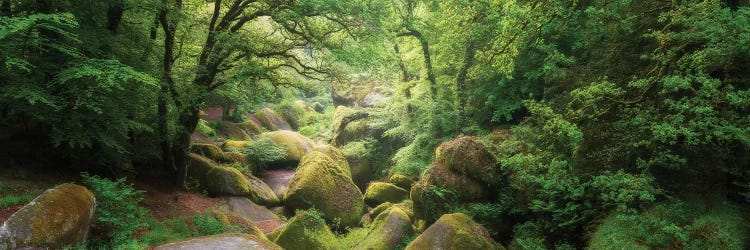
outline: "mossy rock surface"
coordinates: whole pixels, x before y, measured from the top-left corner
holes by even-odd
[[[203,156],[195,153],[188,154],[188,178],[198,182],[203,188],[206,181],[206,174],[213,168],[218,166],[218,164],[210,159]]]
[[[283,250],[283,248],[262,236],[239,234],[232,234],[228,235],[217,235],[194,238],[166,244],[155,247],[154,250],[165,250],[204,249],[246,249],[269,250]]]
[[[247,176],[235,168],[227,167],[222,167],[209,159],[196,154],[190,154],[188,157],[188,177],[198,182],[200,186],[213,195],[241,196],[246,197],[256,203],[271,206],[278,205],[280,202],[277,195],[273,191],[265,182],[253,176]]]
[[[487,230],[464,214],[458,213],[442,215],[439,220],[429,227],[405,248],[408,250],[422,250],[441,249],[452,250],[475,249],[505,249],[493,240]]]
[[[389,177],[389,182],[401,188],[409,190],[411,187],[416,181],[414,178],[404,175],[400,174],[394,174]]]
[[[80,245],[86,241],[90,226],[92,224],[96,206],[96,201],[93,193],[83,186],[72,184],[61,184],[41,194],[6,220],[0,230],[0,248],[5,249],[30,248],[47,248],[58,249],[70,245]]]
[[[262,133],[262,126],[258,120],[254,119],[250,119],[250,120],[238,124],[239,128],[243,130],[244,132],[252,137],[258,135]]]
[[[422,177],[410,190],[410,198],[413,202],[413,209],[417,218],[424,219],[429,222],[433,222],[441,215],[449,212],[455,203],[464,204],[483,202],[491,200],[491,194],[487,186],[477,181],[455,173],[451,171],[445,166],[438,164],[434,164],[426,171]]]
[[[273,132],[268,132],[261,135],[261,137],[265,137],[269,138],[279,145],[284,147],[287,152],[287,157],[284,159],[274,163],[274,165],[291,165],[295,166],[303,157],[315,147],[315,143],[310,139],[296,132],[288,131],[275,131]]]
[[[291,125],[281,116],[273,110],[269,108],[264,108],[253,115],[259,120],[264,127],[271,131],[286,130],[291,131],[292,129]]]
[[[280,200],[271,188],[264,182],[260,179],[254,176],[249,176],[245,175],[244,177],[247,179],[250,185],[249,188],[249,194],[246,196],[252,201],[259,204],[272,207],[280,204]]]
[[[287,122],[293,130],[297,130],[301,124],[301,121],[308,109],[307,105],[303,100],[299,100],[292,103],[285,103],[278,105],[273,108],[276,113],[281,115]]]
[[[370,231],[364,241],[359,244],[355,249],[364,249],[385,250],[394,249],[402,242],[403,238],[413,234],[412,222],[408,215],[398,207],[391,207],[384,212],[377,216],[370,228]]]
[[[324,213],[324,217],[329,223],[338,222],[341,228],[357,226],[365,209],[362,194],[346,173],[328,156],[319,152],[315,151],[306,155],[301,162],[294,176],[290,181],[287,191],[284,196],[284,202],[289,209],[303,209],[315,208]]]
[[[339,166],[343,172],[344,172],[351,178],[352,176],[351,169],[347,160],[342,151],[339,149],[330,145],[320,145],[322,146],[317,146],[312,150],[323,153],[331,158],[337,166]]]
[[[190,152],[201,155],[215,161],[224,161],[224,151],[218,146],[214,144],[194,143],[190,147]]]
[[[362,190],[366,190],[367,186],[371,179],[373,175],[373,170],[369,161],[369,159],[364,159],[357,157],[347,157],[350,166],[352,179],[358,187]]]
[[[206,188],[209,193],[213,195],[243,196],[248,196],[250,193],[250,183],[243,173],[234,168],[217,166],[210,169],[206,174]]]
[[[336,241],[336,237],[331,230],[325,223],[323,219],[313,217],[305,213],[300,213],[294,217],[277,233],[271,233],[274,234],[278,234],[274,240],[278,244],[285,249],[306,250],[328,250],[332,248],[332,244]]]
[[[244,140],[240,141],[234,140],[226,140],[222,145],[221,149],[225,151],[238,151],[252,144],[252,140]]]
[[[370,115],[362,109],[356,109],[343,106],[338,106],[334,112],[333,121],[333,130],[331,142],[334,146],[342,146],[354,141],[358,141],[372,136],[373,132],[370,128],[366,120]]]
[[[445,142],[439,145],[435,153],[435,159],[434,163],[446,166],[454,172],[482,182],[491,185],[499,185],[498,180],[501,180],[501,172],[494,157],[490,153],[478,137],[462,136],[453,140]]]
[[[220,137],[228,138],[232,140],[237,140],[241,141],[246,140],[251,140],[251,135],[247,133],[245,128],[242,124],[229,122],[225,121],[222,121],[220,127],[216,129],[217,132]]]
[[[408,191],[393,184],[384,182],[372,182],[368,187],[364,195],[364,200],[367,205],[374,207],[385,202],[397,203],[409,198],[409,191]]]
[[[383,212],[392,207],[394,204],[390,202],[385,202],[378,205],[371,210],[370,211],[370,216],[374,218],[373,219],[375,218]]]

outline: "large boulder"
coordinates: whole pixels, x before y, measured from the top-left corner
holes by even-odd
[[[457,250],[466,249],[506,249],[495,242],[490,236],[487,230],[464,214],[458,213],[454,214],[446,214],[440,217],[440,219],[432,225],[406,247],[407,250],[453,249]]]
[[[253,143],[252,140],[245,140],[241,141],[233,140],[226,140],[222,145],[221,149],[227,151],[239,151]]]
[[[334,113],[332,126],[333,130],[331,141],[332,145],[337,146],[344,146],[350,142],[364,140],[362,139],[373,137],[376,131],[369,126],[369,122],[367,119],[370,115],[363,109],[358,109],[342,106],[338,106]]]
[[[200,186],[206,189],[210,194],[215,195],[240,196],[247,197],[254,202],[265,205],[272,206],[280,204],[278,197],[269,186],[259,179],[253,176],[247,176],[235,168],[217,166],[217,164],[209,159],[196,154],[189,154],[188,177],[198,182]]]
[[[389,177],[389,182],[392,183],[397,186],[409,190],[415,182],[416,181],[412,178],[408,176],[400,174],[394,174]]]
[[[406,190],[390,183],[382,182],[372,182],[368,187],[364,195],[364,200],[367,205],[374,207],[386,202],[396,203],[400,202],[405,199],[409,198],[409,191]]]
[[[247,127],[241,124],[224,121],[221,121],[219,126],[216,129],[217,134],[221,137],[228,138],[234,140],[250,140],[252,135],[248,133]]]
[[[482,182],[489,185],[497,185],[501,177],[501,169],[497,166],[497,162],[487,149],[479,137],[462,136],[453,140],[445,142],[438,146],[435,153],[435,159],[434,163],[440,164],[447,167],[454,172]]]
[[[348,162],[345,156],[341,150],[335,147],[328,145],[322,145],[314,148],[313,150],[319,152],[323,153],[329,157],[333,160],[336,166],[340,166],[342,171],[346,173],[347,176],[351,177],[352,173]]]
[[[407,213],[395,206],[377,216],[370,228],[370,229],[364,241],[357,245],[356,249],[364,249],[383,250],[394,249],[402,242],[404,237],[407,237],[413,233],[412,223]]]
[[[224,151],[218,146],[214,144],[194,143],[190,147],[190,152],[204,156],[215,161],[224,161]]]
[[[413,200],[415,213],[418,218],[424,219],[430,222],[434,221],[441,215],[449,212],[456,203],[465,204],[483,202],[490,200],[492,195],[484,184],[475,180],[455,173],[451,171],[443,165],[438,164],[432,166],[425,172],[420,180],[412,186],[410,193],[411,200]]]
[[[285,119],[293,130],[297,130],[301,124],[301,121],[308,109],[307,105],[304,101],[300,100],[292,103],[285,103],[275,106],[273,109]]]
[[[191,250],[214,249],[246,249],[269,250],[284,250],[280,246],[270,241],[262,236],[239,234],[233,234],[231,235],[218,235],[201,237],[189,239],[167,244],[161,245],[154,248],[156,250]]]
[[[307,211],[300,212],[288,222],[286,226],[276,232],[268,235],[276,237],[272,240],[281,246],[285,249],[306,250],[325,250],[332,249],[332,245],[336,240],[335,236],[322,218],[319,218]]]
[[[337,165],[335,161],[323,153],[313,151],[303,158],[297,171],[289,183],[288,189],[284,196],[284,201],[287,207],[293,209],[304,209],[315,208],[323,212],[326,220],[331,223],[336,221],[341,228],[357,226],[365,209],[362,194],[346,172],[342,171],[342,167]]]
[[[226,199],[230,211],[238,214],[251,222],[261,230],[263,234],[267,234],[284,225],[285,223],[278,218],[279,217],[267,208],[256,204],[250,200],[244,197],[230,197]]]
[[[251,136],[256,136],[262,133],[262,125],[259,123],[261,122],[256,119],[249,119],[249,120],[242,123],[237,124],[237,126],[247,134]]]
[[[296,132],[288,131],[276,131],[272,132],[268,132],[261,135],[261,137],[266,137],[271,139],[275,143],[284,147],[287,152],[287,157],[284,159],[270,164],[270,165],[283,166],[296,166],[305,154],[309,153],[314,148],[315,144],[312,140]]]
[[[92,222],[96,206],[95,197],[87,188],[73,184],[62,184],[46,191],[15,213],[0,227],[0,249],[35,248],[49,248],[60,249],[66,246],[79,245],[85,242]]]
[[[269,108],[264,108],[254,114],[255,118],[265,127],[270,131],[287,130],[292,130],[292,128],[289,124],[283,117],[279,115],[273,110]]]

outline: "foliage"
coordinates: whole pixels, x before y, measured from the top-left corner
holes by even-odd
[[[192,217],[192,221],[197,228],[197,232],[200,236],[211,235],[215,235],[224,233],[228,231],[228,226],[210,213],[206,212],[207,213],[201,213],[197,214]]]
[[[0,207],[6,208],[9,207],[18,205],[22,205],[27,203],[34,199],[34,197],[30,195],[25,194],[23,195],[11,195],[0,198]]]
[[[201,119],[198,124],[196,131],[197,132],[210,138],[215,138],[217,137],[217,133],[215,129],[209,125],[206,121]]]
[[[146,215],[147,211],[138,204],[142,201],[143,191],[133,189],[132,184],[127,184],[125,178],[121,178],[114,181],[90,175],[86,173],[82,173],[83,182],[90,188],[96,197],[97,204],[96,215],[96,223],[108,230],[106,241],[102,244],[113,247],[121,245],[134,244],[134,239],[132,234],[138,229],[146,225],[144,219]],[[98,244],[94,242],[91,244]]]
[[[254,141],[246,147],[241,149],[241,152],[247,155],[247,158],[251,163],[261,167],[263,169],[265,169],[266,163],[281,160],[287,158],[287,152],[286,148],[282,145],[276,144],[271,138],[265,137],[260,137]]]

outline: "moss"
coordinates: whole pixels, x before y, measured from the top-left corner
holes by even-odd
[[[193,153],[188,155],[188,177],[200,183],[206,183],[206,174],[212,169],[217,166],[217,163],[207,158],[197,154]]]
[[[298,133],[290,131],[275,131],[262,134],[261,137],[266,137],[271,139],[275,143],[284,147],[287,151],[287,155],[285,159],[275,162],[278,165],[292,164],[296,165],[302,158],[306,154],[311,151],[315,144],[312,140]]]
[[[244,131],[247,134],[251,136],[255,136],[261,134],[262,130],[261,125],[257,122],[259,121],[253,120],[252,119],[242,123],[238,123],[238,127]]]
[[[11,216],[0,231],[0,248],[11,249],[27,247],[58,248],[68,245],[79,245],[85,241],[93,218],[96,204],[94,195],[85,187],[69,183],[59,185],[46,191]]]
[[[365,119],[370,115],[362,109],[354,109],[342,106],[336,108],[333,118],[333,125],[332,144],[335,146],[342,146],[354,141],[358,141],[372,136],[373,133]]]
[[[334,161],[335,165],[339,167],[347,175],[351,178],[352,174],[348,162],[346,158],[341,150],[335,147],[328,145],[324,145],[318,146],[312,150],[323,153],[329,157]]]
[[[387,202],[397,203],[403,200],[408,198],[410,192],[406,190],[390,183],[380,182],[372,182],[368,187],[365,192],[364,199],[365,203],[371,206],[376,206],[382,203]]]
[[[247,197],[252,201],[259,204],[271,207],[279,205],[280,201],[278,197],[270,187],[266,183],[254,176],[245,176],[249,183],[249,193]]]
[[[378,205],[370,211],[370,216],[374,218],[375,218],[381,213],[393,206],[394,204],[390,202],[385,202]]]
[[[389,182],[397,186],[409,190],[415,181],[414,178],[409,177],[405,175],[399,174],[394,174],[389,177]]]
[[[361,193],[349,176],[341,170],[331,158],[322,153],[314,151],[306,155],[301,162],[294,177],[290,180],[288,189],[284,196],[284,201],[288,208],[295,209],[307,209],[313,207],[323,212],[326,220],[330,223],[338,223],[339,228],[352,227],[357,225],[365,208]]]
[[[280,116],[273,110],[269,108],[265,108],[260,111],[256,112],[254,115],[261,123],[264,127],[271,131],[286,130],[293,130],[289,124],[284,118]]]
[[[443,216],[406,247],[407,250],[438,249],[505,249],[501,246],[494,242],[485,228],[473,221],[468,216],[458,213],[453,214],[447,214]]]
[[[241,149],[246,147],[252,143],[252,141],[250,140],[237,141],[235,140],[228,140],[223,143],[221,148],[226,151],[237,151]]]
[[[300,212],[288,222],[286,226],[280,231],[274,241],[285,249],[314,250],[335,248],[336,237],[323,220],[304,212]]]
[[[250,183],[240,171],[234,168],[226,167],[215,167],[206,172],[206,187],[209,192],[214,195],[223,195],[246,196],[250,194]]]
[[[231,163],[248,164],[247,157],[248,156],[244,154],[239,152],[225,152],[223,156],[223,161],[229,163]]]
[[[471,203],[481,202],[489,200],[491,196],[485,185],[470,178],[461,176],[449,170],[443,165],[438,164],[430,167],[416,184],[411,187],[410,197],[414,204],[414,212],[417,217],[432,222],[439,216],[450,211],[452,206]]]
[[[482,143],[480,138],[466,136],[462,136],[450,141],[442,143],[436,150],[434,163],[446,166],[452,171],[487,184],[494,185],[499,185],[498,181],[502,180],[500,170],[494,158]]]
[[[216,161],[220,161],[224,160],[224,153],[222,149],[218,146],[213,144],[195,143],[190,146],[190,152],[195,153]]]
[[[240,124],[231,122],[221,121],[221,125],[217,131],[220,136],[233,140],[239,140],[241,141],[246,140],[250,140],[251,136],[247,133],[245,131]]]
[[[403,238],[408,237],[413,234],[413,230],[411,221],[407,214],[398,207],[391,207],[386,211],[377,216],[372,225],[366,239],[357,246],[356,249],[395,249],[398,244],[402,242]]]
[[[301,121],[303,117],[307,111],[307,106],[305,102],[301,100],[301,103],[297,102],[289,102],[283,103],[272,108],[285,119],[291,127],[292,129],[296,130],[302,125]]]

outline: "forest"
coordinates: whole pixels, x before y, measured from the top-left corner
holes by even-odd
[[[578,249],[750,249],[750,0],[0,0],[0,249],[396,249],[497,250]]]

